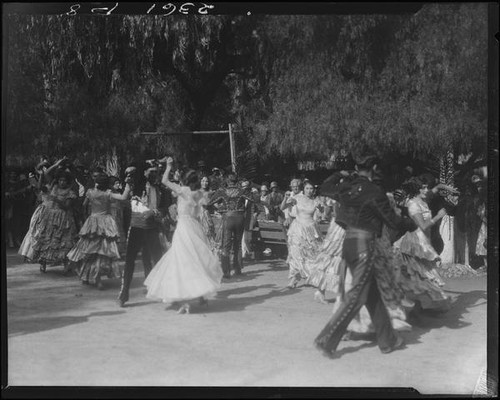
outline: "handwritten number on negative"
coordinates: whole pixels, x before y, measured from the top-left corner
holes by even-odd
[[[81,5],[79,4],[75,4],[71,6],[70,7],[70,11],[66,13],[66,15],[71,16],[73,16],[77,14],[77,10],[81,8]]]
[[[105,15],[110,15],[114,9],[115,10],[117,8],[119,3],[117,1],[112,9],[109,9],[109,7],[96,8],[92,8],[91,11],[93,13],[98,13],[105,12]]]

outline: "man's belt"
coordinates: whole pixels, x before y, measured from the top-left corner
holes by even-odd
[[[221,213],[225,215],[226,216],[239,216],[244,215],[244,210],[229,210]]]
[[[346,230],[346,234],[345,239],[352,238],[363,239],[370,240],[375,238],[376,234],[373,232],[368,231],[363,229],[355,228],[348,227]]]

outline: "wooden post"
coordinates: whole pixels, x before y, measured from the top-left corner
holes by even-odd
[[[232,172],[236,174],[236,156],[234,138],[234,134],[232,130],[232,125],[230,124],[229,123],[228,128],[230,143],[230,150],[231,158]]]
[[[179,132],[169,132],[164,135],[175,135],[196,134],[194,135],[201,134],[225,134],[229,133],[230,145],[231,164],[233,173],[236,173],[236,152],[235,147],[234,132],[232,128],[232,124],[228,124],[228,130],[220,131],[201,131]],[[140,132],[141,135],[159,135],[160,133],[156,131],[154,132]]]

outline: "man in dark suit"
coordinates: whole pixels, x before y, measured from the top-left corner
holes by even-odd
[[[154,264],[156,264],[163,255],[159,237],[159,223],[161,216],[159,209],[161,201],[161,192],[158,186],[158,173],[157,168],[149,168],[145,171],[146,183],[144,187],[134,186],[134,195],[132,201],[130,228],[128,233],[125,264],[120,293],[118,299],[118,303],[120,307],[124,307],[125,302],[129,301],[129,291],[133,276],[135,267],[135,261],[139,252],[142,251],[143,264],[145,278],[149,274]]]
[[[345,295],[345,299],[331,319],[315,340],[315,345],[329,357],[333,356],[349,324],[362,307],[366,305],[375,328],[378,345],[382,353],[388,353],[403,346],[404,340],[396,334],[392,326],[388,312],[382,300],[374,275],[374,257],[373,248],[375,238],[381,235],[383,223],[392,229],[413,231],[417,228],[416,224],[408,218],[399,217],[392,208],[384,191],[372,181],[376,167],[376,158],[372,156],[363,156],[356,160],[358,176],[352,181],[339,185],[338,194],[334,197],[341,204],[335,221],[346,229],[346,234],[343,244],[343,256],[352,275],[352,287]]]

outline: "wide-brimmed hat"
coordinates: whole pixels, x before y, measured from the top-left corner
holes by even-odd
[[[276,187],[276,188],[278,187],[278,183],[276,181],[272,181],[274,182],[271,182],[270,187],[271,189]]]

